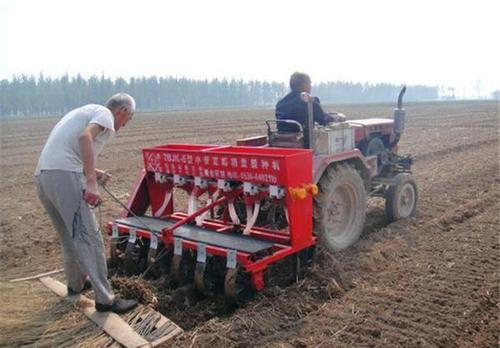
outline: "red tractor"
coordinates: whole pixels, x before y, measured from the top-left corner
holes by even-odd
[[[417,186],[411,175],[411,157],[397,155],[397,145],[404,128],[405,111],[402,107],[403,88],[399,96],[393,119],[369,119],[336,123],[322,127],[313,125],[311,97],[303,96],[309,107],[308,124],[304,127],[297,122],[299,133],[282,133],[273,129],[272,124],[279,122],[296,122],[289,120],[270,120],[266,122],[268,135],[238,140],[236,146],[177,144],[162,145],[143,149],[144,167],[131,193],[127,206],[119,218],[107,225],[111,237],[111,261],[122,266],[127,274],[137,274],[148,270],[157,275],[167,272],[178,287],[192,281],[203,294],[212,295],[223,289],[229,302],[243,302],[249,295],[264,288],[268,267],[285,258],[292,257],[297,272],[301,263],[310,261],[315,244],[319,241],[332,253],[354,244],[364,228],[367,196],[385,197],[386,201],[386,213],[389,221],[407,218],[415,215],[417,200]],[[187,210],[182,212],[174,210],[174,194],[181,191],[188,195]]]

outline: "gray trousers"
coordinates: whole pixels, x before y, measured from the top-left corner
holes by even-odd
[[[84,179],[83,174],[79,173],[60,170],[44,170],[37,177],[37,189],[39,198],[48,214],[58,235],[62,245],[64,261],[64,269],[68,286],[73,290],[78,292],[82,290],[86,277],[89,276],[95,295],[96,302],[103,304],[111,304],[114,298],[110,285],[107,279],[107,268],[102,237],[92,211],[83,199]]]

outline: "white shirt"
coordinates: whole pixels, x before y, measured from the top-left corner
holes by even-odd
[[[35,171],[35,175],[39,175],[41,170],[63,170],[81,173],[83,172],[83,165],[78,138],[89,124],[94,123],[104,127],[104,130],[97,135],[93,142],[94,160],[102,150],[104,144],[114,136],[114,118],[110,110],[104,106],[93,104],[89,104],[73,110],[68,113],[59,121],[51,132],[45,145],[42,151]]]

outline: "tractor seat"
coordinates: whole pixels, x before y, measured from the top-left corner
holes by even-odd
[[[269,146],[273,147],[296,148],[304,148],[305,143],[304,136],[304,130],[302,125],[298,122],[294,120],[288,119],[275,119],[273,120],[266,120],[266,124],[268,129]],[[287,126],[292,125],[299,130],[298,132],[282,131],[279,130],[278,124],[287,125]],[[271,124],[275,124],[275,130],[271,128]]]
[[[274,132],[270,134],[269,145],[273,147],[296,148],[304,148],[304,136],[302,132]]]

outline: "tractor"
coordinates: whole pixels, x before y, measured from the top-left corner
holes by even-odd
[[[229,303],[242,303],[266,286],[269,266],[287,258],[292,258],[296,274],[301,265],[311,261],[315,245],[320,242],[329,252],[334,253],[349,247],[357,241],[364,227],[368,196],[384,197],[388,222],[415,216],[418,195],[417,186],[411,174],[412,157],[398,155],[398,143],[404,130],[405,116],[402,101],[405,91],[403,87],[392,119],[368,119],[340,122],[323,126],[313,125],[312,97],[305,93],[301,96],[308,106],[308,123],[304,126],[292,120],[266,120],[267,134],[238,140],[231,145],[166,144],[142,149],[144,165],[130,193],[130,197],[119,218],[106,224],[111,237],[110,250],[111,262],[121,267],[127,275],[148,272],[158,277],[166,273],[177,287],[193,283],[201,293],[211,297],[222,290]],[[187,195],[187,211],[175,211],[174,198],[181,192]],[[280,132],[276,127],[279,122],[296,123],[297,132]]]

